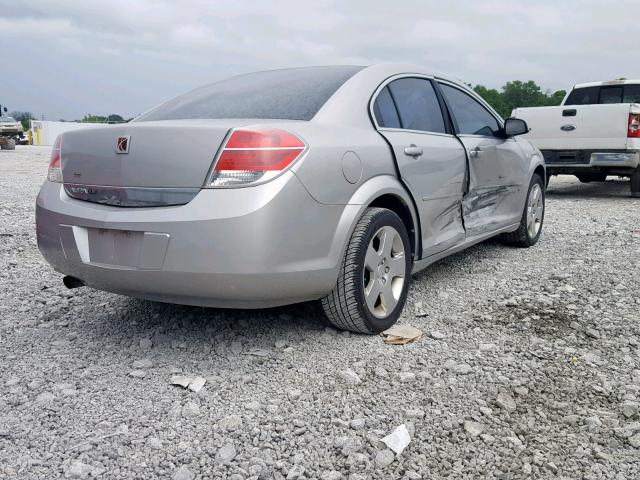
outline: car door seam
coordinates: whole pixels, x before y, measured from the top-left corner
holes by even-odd
[[[465,199],[469,193],[470,189],[470,159],[465,144],[460,138],[459,126],[444,94],[441,88],[440,82],[438,77],[434,77],[433,84],[437,95],[442,108],[446,111],[449,128],[451,129],[451,133],[456,139],[462,148],[465,156],[465,173],[459,206],[460,221],[466,238],[467,232],[467,228],[465,223],[464,206]]]

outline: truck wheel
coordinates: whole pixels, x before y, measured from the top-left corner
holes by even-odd
[[[581,183],[599,182],[603,182],[606,181],[607,175],[604,173],[582,173],[584,174],[576,175],[576,176]]]
[[[322,299],[321,303],[328,320],[337,328],[359,333],[376,334],[387,329],[396,323],[402,311],[407,295],[411,272],[412,260],[410,243],[406,228],[398,215],[388,209],[378,208],[368,208],[357,223],[346,250],[335,287],[332,292]]]
[[[541,234],[544,219],[545,207],[545,197],[543,184],[543,180],[538,174],[534,174],[531,180],[521,220],[519,227],[516,231],[504,234],[500,236],[501,241],[508,245],[526,248],[530,247],[536,244]]]
[[[640,198],[640,168],[639,166],[631,176],[630,181],[630,185],[631,193],[632,197]]]
[[[16,144],[14,139],[12,138],[10,138],[6,140],[6,141],[2,146],[3,149],[8,150],[15,150],[15,148]]]

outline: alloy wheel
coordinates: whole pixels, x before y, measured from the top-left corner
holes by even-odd
[[[529,196],[527,204],[527,230],[530,238],[535,238],[539,233],[542,223],[544,210],[544,206],[542,190],[539,184],[535,183],[529,192]]]
[[[397,230],[390,226],[384,226],[377,231],[370,240],[366,253],[363,275],[364,294],[367,306],[372,315],[378,318],[384,318],[391,314],[398,303],[402,294],[406,272],[406,265],[405,250],[402,238]]]

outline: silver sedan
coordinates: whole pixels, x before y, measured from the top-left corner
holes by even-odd
[[[465,86],[410,65],[309,67],[253,73],[214,83],[159,105],[126,124],[68,132],[58,138],[52,153],[48,176],[37,199],[37,237],[40,251],[69,287],[86,286],[120,294],[159,301],[216,307],[259,308],[319,299],[328,319],[339,328],[366,333],[377,333],[395,324],[404,306],[411,275],[444,257],[498,234],[507,244],[528,248],[538,241],[543,223],[545,167],[541,153],[519,135],[529,131],[524,120],[502,119],[490,106]]]

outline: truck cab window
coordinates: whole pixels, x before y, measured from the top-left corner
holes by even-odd
[[[593,87],[575,88],[569,95],[564,105],[582,105],[597,104],[600,90],[600,87]]]
[[[600,95],[599,104],[615,104],[622,103],[623,86],[619,86],[607,87],[601,87]]]
[[[624,88],[624,93],[622,103],[640,103],[640,84],[627,84]]]

